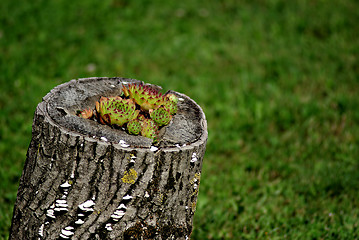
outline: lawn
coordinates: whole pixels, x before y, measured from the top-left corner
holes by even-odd
[[[218,0],[200,1],[186,0],[175,2],[167,1],[83,0],[74,1],[54,0],[13,1],[3,0],[0,6],[0,239],[7,239],[19,180],[30,140],[33,113],[41,98],[55,86],[76,78],[96,76],[120,76],[138,79],[186,94],[202,106],[208,120],[209,136],[203,170],[192,239],[359,239],[359,225],[359,2],[355,0],[326,1],[322,0]]]

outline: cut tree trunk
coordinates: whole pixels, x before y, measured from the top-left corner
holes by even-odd
[[[9,239],[165,239],[189,239],[192,231],[192,223],[195,210],[200,180],[202,163],[207,139],[207,126],[205,116],[201,108],[192,100],[183,94],[171,91],[179,98],[178,110],[169,125],[161,129],[158,143],[153,143],[151,139],[140,136],[129,135],[125,131],[75,116],[78,110],[93,108],[101,96],[115,96],[121,94],[122,86],[132,82],[141,83],[137,80],[120,78],[89,78],[71,81],[54,88],[37,107],[32,128],[32,137],[18,191]],[[149,85],[155,88],[159,86]]]

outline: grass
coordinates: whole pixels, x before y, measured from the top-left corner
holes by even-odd
[[[18,184],[31,136],[32,117],[36,106],[44,95],[57,85],[75,78],[95,76],[121,76],[139,79],[187,94],[204,108],[208,122],[209,136],[203,170],[192,239],[358,239],[359,144],[359,39],[359,2],[352,0],[329,1],[317,0],[273,0],[207,1],[202,3],[194,1],[169,2],[165,1],[85,0],[69,2],[62,0],[55,1],[35,0],[31,2],[4,0],[0,9],[0,193],[0,239],[7,239]]]

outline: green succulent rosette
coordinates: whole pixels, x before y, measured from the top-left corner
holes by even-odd
[[[129,121],[127,124],[127,129],[130,134],[136,135],[140,134],[142,128],[141,123],[138,119],[136,119]]]
[[[136,119],[139,113],[139,110],[136,110],[136,106],[134,102],[130,99],[123,99],[117,96],[118,97],[111,97],[107,98],[105,97],[101,97],[100,101],[96,103],[96,110],[99,115],[99,119],[101,123],[106,124],[122,126],[126,123],[134,119]]]
[[[159,126],[168,125],[172,118],[172,116],[169,111],[165,107],[161,106],[155,109],[151,109],[149,110],[150,118]]]
[[[142,124],[141,134],[142,136],[156,140],[158,135],[158,125],[151,119],[145,119],[144,121],[143,119],[141,126]]]

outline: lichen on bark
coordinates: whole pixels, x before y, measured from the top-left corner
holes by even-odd
[[[127,183],[134,184],[137,178],[137,172],[132,168],[130,169],[123,174],[125,175],[121,178],[122,182]]]

